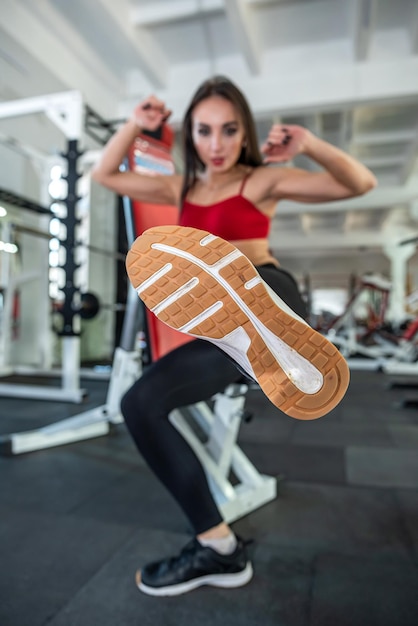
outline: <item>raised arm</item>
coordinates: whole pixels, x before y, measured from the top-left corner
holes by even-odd
[[[181,176],[175,175],[146,175],[128,171],[120,171],[120,167],[137,135],[143,130],[154,131],[169,118],[170,112],[165,108],[165,104],[152,95],[137,106],[131,118],[121,126],[104,147],[100,160],[92,171],[92,179],[120,195],[126,195],[134,199],[157,204],[178,204],[181,185]]]
[[[304,202],[322,202],[352,197],[365,194],[376,186],[377,182],[371,171],[357,160],[342,150],[321,139],[306,129],[299,126],[292,126],[274,125],[261,149],[264,154],[266,163],[278,163],[290,160],[299,154],[304,154],[320,165],[325,171],[311,172],[295,168],[268,168],[266,179],[268,186],[267,193],[278,200],[286,198],[292,200]]]

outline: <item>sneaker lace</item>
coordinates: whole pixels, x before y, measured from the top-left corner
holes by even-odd
[[[193,539],[183,548],[179,554],[169,558],[167,561],[167,567],[170,569],[175,568],[176,566],[184,564],[189,558],[194,552],[195,554],[196,548],[200,545],[197,539]]]

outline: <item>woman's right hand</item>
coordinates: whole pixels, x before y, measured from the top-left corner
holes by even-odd
[[[154,131],[158,129],[164,122],[166,122],[171,114],[170,110],[166,109],[165,103],[153,95],[151,95],[137,105],[132,114],[132,118],[141,130]]]

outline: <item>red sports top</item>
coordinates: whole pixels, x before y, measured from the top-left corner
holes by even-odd
[[[266,239],[269,233],[270,219],[265,215],[251,202],[242,195],[243,190],[248,174],[243,180],[238,194],[210,205],[203,205],[191,203],[185,198],[179,220],[179,226],[189,226],[206,231],[230,241],[252,239]]]

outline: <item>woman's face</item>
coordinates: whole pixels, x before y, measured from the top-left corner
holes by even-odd
[[[207,171],[214,173],[222,173],[227,171],[235,165],[240,155],[245,137],[243,124],[241,119],[232,103],[224,98],[214,95],[198,103],[192,112],[192,136],[194,145],[199,157],[205,166]]]

